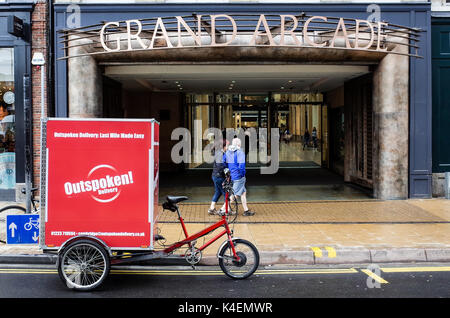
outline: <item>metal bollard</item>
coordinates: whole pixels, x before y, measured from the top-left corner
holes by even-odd
[[[446,199],[450,199],[450,172],[445,172],[445,187],[444,189],[445,193],[445,197]]]

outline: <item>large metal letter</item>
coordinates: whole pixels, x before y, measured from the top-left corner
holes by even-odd
[[[174,47],[173,46],[171,43],[165,27],[161,18],[159,17],[158,16],[157,22],[154,29],[152,38],[151,43],[149,49],[153,49],[155,40],[157,38],[164,38],[166,42],[166,46],[170,48]],[[158,36],[157,34],[158,32],[158,28],[161,28],[162,34],[162,36]]]
[[[360,20],[356,19],[355,41],[354,49],[360,48],[367,49],[371,47],[373,43],[374,39],[374,29],[372,25],[369,21],[365,20]],[[363,47],[359,47],[358,45],[359,35],[359,29],[360,23],[364,23],[368,25],[371,31],[370,36],[369,44]]]
[[[261,14],[257,25],[254,32],[250,45],[255,45],[256,43],[256,39],[258,35],[265,35],[268,37],[270,45],[273,46],[275,45],[270,29],[267,22],[264,14]],[[260,33],[259,29],[262,22],[263,25],[265,30],[265,33]]]
[[[380,51],[387,51],[387,47],[386,47],[383,49],[380,44],[381,44],[382,40],[386,40],[387,36],[385,32],[382,32],[382,26],[388,26],[388,23],[382,22],[378,22],[378,27],[377,25],[378,30],[377,37],[377,50]]]
[[[301,45],[300,41],[298,39],[295,34],[295,30],[296,30],[298,26],[298,22],[297,18],[293,15],[280,15],[281,21],[281,36],[280,45],[284,45],[285,34],[291,34],[292,38],[293,38],[295,43],[299,46]],[[286,22],[285,21],[286,17],[290,18],[293,20],[294,26],[289,30],[285,30],[285,26]]]
[[[181,16],[176,16],[176,18],[178,22],[178,47],[182,47],[183,46],[181,42],[181,23],[183,26],[193,39],[194,39],[198,46],[201,46],[201,15],[197,15],[198,23],[198,30],[197,35],[195,34],[189,26],[184,20]]]
[[[233,18],[228,15],[222,14],[218,15],[211,15],[211,46],[225,46],[231,43],[235,38],[237,34],[237,26]],[[221,17],[228,19],[231,23],[233,28],[231,39],[229,41],[222,43],[216,43],[215,34],[216,30],[215,28],[215,24],[216,18],[220,18]]]
[[[339,22],[336,28],[335,33],[331,42],[330,45],[331,48],[334,48],[335,41],[337,37],[344,37],[346,46],[346,48],[351,48],[350,41],[349,43],[348,35],[346,30],[345,23],[343,18],[341,18],[340,17]],[[342,28],[343,35],[338,35],[339,31]]]
[[[307,44],[314,47],[324,47],[326,44],[326,42],[325,42],[318,44],[317,44],[309,38],[308,33],[307,35],[309,23],[314,19],[320,19],[326,22],[327,22],[327,18],[322,16],[313,16],[306,21],[303,28],[303,32],[304,42],[305,40]]]
[[[127,29],[128,49],[128,50],[132,50],[131,41],[132,38],[134,38],[138,41],[142,48],[146,49],[146,45],[143,42],[139,36],[142,30],[142,25],[140,21],[138,20],[128,20],[126,21]],[[138,28],[138,30],[136,34],[131,34],[131,23],[133,23],[137,24]]]
[[[100,40],[101,44],[105,51],[111,52],[120,51],[120,38],[118,38],[116,39],[117,47],[116,49],[111,49],[107,46],[105,42],[104,35],[106,29],[109,25],[113,25],[119,27],[119,22],[108,22],[110,23],[106,23],[102,28],[100,32]]]

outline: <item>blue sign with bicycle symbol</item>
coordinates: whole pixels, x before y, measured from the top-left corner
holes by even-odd
[[[7,215],[6,220],[7,240],[7,244],[37,244],[39,240],[39,226],[40,220],[38,214],[24,214],[20,215]]]

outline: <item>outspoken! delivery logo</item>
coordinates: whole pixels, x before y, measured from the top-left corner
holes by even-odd
[[[64,185],[64,190],[66,195],[70,195],[82,193],[90,193],[91,197],[98,202],[105,203],[115,200],[120,194],[123,187],[134,183],[132,171],[121,174],[111,165],[102,164],[91,169],[87,176],[86,180],[73,183],[67,181]]]

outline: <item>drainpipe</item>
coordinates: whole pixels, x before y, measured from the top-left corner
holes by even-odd
[[[48,60],[47,69],[47,111],[48,117],[54,116],[55,111],[54,107],[54,65],[53,61],[54,55],[53,51],[54,49],[54,36],[53,31],[54,11],[54,7],[53,0],[48,0],[48,9],[47,16],[48,20],[47,31],[48,36],[47,47],[47,62]]]

